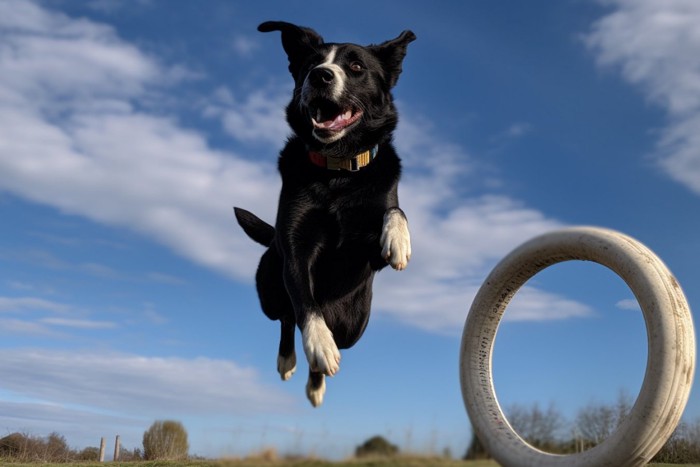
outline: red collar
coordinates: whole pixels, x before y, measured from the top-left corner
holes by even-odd
[[[331,170],[345,170],[355,172],[370,164],[377,155],[378,151],[378,146],[374,146],[372,149],[359,154],[352,158],[344,159],[329,158],[317,152],[311,151],[308,152],[309,160],[317,166]]]

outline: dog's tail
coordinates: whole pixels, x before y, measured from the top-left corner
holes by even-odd
[[[250,238],[264,246],[271,246],[275,232],[274,227],[268,224],[249,211],[240,208],[234,207],[234,212],[238,222],[244,231]]]

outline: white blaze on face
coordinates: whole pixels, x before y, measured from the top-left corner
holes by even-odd
[[[335,63],[337,49],[334,45],[328,52],[323,62],[312,69],[306,77],[302,87],[302,101],[308,101],[309,95],[312,91],[313,87],[309,79],[312,70],[321,68],[325,68],[333,74],[333,79],[330,85],[330,99],[338,103],[345,90],[345,85],[346,75],[342,67]]]
[[[345,88],[345,81],[346,75],[342,67],[334,63],[337,53],[337,49],[334,45],[327,54],[325,61],[314,68],[325,68],[329,70],[333,73],[334,77],[331,89],[331,99],[337,102],[343,95]]]

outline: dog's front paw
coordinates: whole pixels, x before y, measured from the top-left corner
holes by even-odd
[[[403,211],[397,208],[391,208],[385,212],[381,238],[382,255],[391,266],[397,270],[402,270],[406,268],[411,256],[411,249],[410,234],[408,228],[408,223]]]
[[[332,377],[339,369],[340,353],[331,333],[324,320],[321,316],[314,314],[310,314],[304,326],[303,333],[303,345],[311,371],[319,372]]]

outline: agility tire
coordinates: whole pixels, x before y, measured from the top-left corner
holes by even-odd
[[[476,295],[465,324],[461,345],[460,377],[463,399],[474,430],[489,453],[504,467],[616,467],[645,465],[658,452],[677,426],[689,396],[695,365],[695,340],[691,313],[680,285],[662,261],[650,250],[638,241],[618,232],[594,227],[574,227],[544,234],[525,243],[513,251],[494,268]],[[606,266],[620,276],[630,287],[641,307],[646,325],[648,341],[648,359],[642,387],[629,415],[612,435],[594,448],[573,455],[556,455],[533,448],[514,431],[501,410],[494,389],[492,374],[492,358],[494,342],[499,323],[510,300],[526,281],[542,270],[554,264],[572,260],[587,260]]]

